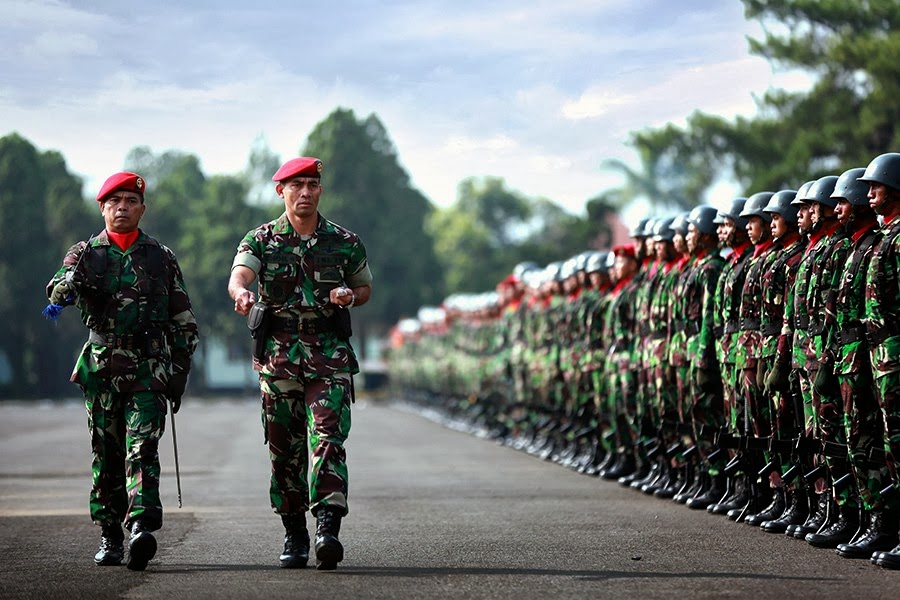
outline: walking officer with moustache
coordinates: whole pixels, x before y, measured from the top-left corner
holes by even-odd
[[[92,459],[91,518],[102,529],[100,547],[94,558],[98,566],[120,565],[125,555],[123,525],[130,530],[128,569],[142,571],[156,554],[157,542],[152,533],[163,525],[163,511],[159,493],[160,470],[158,445],[164,429],[168,398],[173,413],[178,411],[199,337],[197,325],[177,260],[172,251],[138,228],[145,211],[146,180],[134,173],[122,172],[109,176],[96,197],[106,226],[100,234],[72,246],[46,288],[52,304],[47,313],[52,319],[63,306],[76,305],[90,334],[77,360],[71,379],[83,390],[91,439]]]
[[[356,234],[323,217],[318,210],[321,192],[322,161],[311,156],[288,160],[274,175],[275,191],[285,204],[283,215],[248,232],[238,246],[227,289],[238,313],[246,316],[254,339],[253,368],[259,372],[264,430],[271,461],[270,499],[273,510],[280,515],[286,532],[280,563],[283,568],[303,568],[308,562],[310,541],[306,523],[307,509],[316,517],[315,554],[319,570],[333,570],[343,558],[344,550],[338,538],[342,517],[347,514],[348,476],[344,444],[350,431],[350,405],[353,399],[353,375],[360,370],[350,340],[350,309],[369,301],[372,279],[364,245]],[[258,279],[259,300],[249,288]],[[307,474],[310,447],[313,453],[311,473]]]

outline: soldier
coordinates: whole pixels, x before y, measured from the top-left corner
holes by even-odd
[[[866,327],[876,398],[883,414],[885,438],[884,446],[886,465],[893,484],[880,493],[885,499],[885,508],[871,511],[867,530],[853,543],[858,545],[866,541],[871,547],[892,536],[896,539],[898,523],[896,504],[900,483],[898,468],[900,461],[900,307],[897,302],[900,295],[900,206],[900,153],[886,153],[872,160],[860,180],[869,183],[869,204],[883,219],[882,238],[875,247],[866,275],[866,306],[864,320]],[[872,556],[880,566],[900,570],[900,544],[891,550]]]
[[[372,279],[364,245],[356,234],[324,218],[319,212],[322,164],[318,158],[304,157],[288,160],[272,177],[277,195],[283,199],[286,211],[277,219],[248,232],[239,245],[227,287],[238,314],[250,316],[249,324],[256,340],[252,367],[259,372],[265,434],[272,466],[270,497],[273,510],[281,516],[286,533],[280,563],[283,568],[304,568],[308,560],[309,544],[305,513],[309,509],[317,519],[315,550],[318,569],[331,570],[343,559],[343,547],[338,539],[342,517],[347,514],[348,476],[344,443],[350,430],[350,405],[353,399],[352,375],[360,370],[350,341],[350,309],[369,300]],[[312,472],[307,481],[308,448],[312,447]],[[258,278],[259,298],[247,288]]]
[[[743,403],[737,400],[738,380],[735,364],[736,344],[739,328],[740,297],[748,263],[753,254],[753,246],[748,237],[746,228],[747,220],[740,216],[747,198],[735,198],[727,209],[719,210],[715,221],[720,226],[719,247],[730,251],[717,284],[715,295],[715,312],[716,354],[721,373],[723,389],[723,421],[719,439],[719,447],[714,451],[725,458],[733,458],[727,453],[736,451],[737,445],[724,443],[726,431],[732,434],[727,438],[733,440],[743,419]],[[732,514],[736,518],[749,500],[749,484],[736,475],[729,475],[726,484],[727,493],[717,502],[707,507],[708,511],[714,514]],[[721,463],[725,459],[714,458],[715,462]]]
[[[73,245],[47,287],[48,298],[57,306],[73,304],[80,309],[82,319],[90,334],[77,360],[71,378],[84,392],[92,443],[92,483],[90,509],[92,520],[102,528],[100,547],[93,560],[100,566],[121,564],[124,557],[124,526],[130,530],[128,569],[143,571],[156,552],[157,543],[152,533],[163,525],[163,511],[159,493],[160,470],[158,444],[164,431],[167,397],[173,413],[178,411],[198,339],[198,329],[179,266],[173,252],[138,227],[145,212],[146,181],[136,173],[120,172],[108,177],[97,195],[106,230],[86,241]]]
[[[690,405],[688,413],[691,419],[693,434],[702,462],[700,475],[702,484],[693,497],[687,500],[687,505],[694,509],[704,509],[722,497],[724,490],[718,487],[719,472],[716,465],[709,462],[709,456],[713,450],[708,430],[716,430],[723,421],[721,396],[722,392],[721,375],[715,353],[714,296],[718,280],[724,264],[724,260],[718,250],[715,219],[718,210],[710,206],[697,206],[688,215],[687,247],[695,260],[681,292],[683,300],[679,310],[686,324],[685,335],[685,351],[690,360],[688,371],[690,383]]]

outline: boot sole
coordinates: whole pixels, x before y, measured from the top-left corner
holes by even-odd
[[[142,532],[129,542],[129,559],[127,565],[128,570],[141,571],[145,570],[150,560],[154,557],[157,550],[157,542],[154,536],[148,532]]]

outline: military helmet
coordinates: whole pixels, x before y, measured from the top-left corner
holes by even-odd
[[[554,281],[558,282],[562,280],[562,268],[564,263],[561,261],[554,261],[544,267],[544,281]]]
[[[791,204],[798,207],[803,205],[808,204],[807,195],[809,190],[816,181],[817,180],[809,180],[800,186],[794,199]]]
[[[896,190],[900,190],[900,153],[893,152],[880,155],[872,160],[866,168],[864,175],[858,179],[868,183],[880,183]]]
[[[525,261],[517,264],[514,268],[512,273],[518,280],[523,280],[524,276],[527,272],[540,270],[540,266],[536,263],[532,261]]]
[[[721,224],[725,224],[725,218],[732,219],[739,228],[743,229],[746,225],[746,219],[740,217],[740,214],[743,210],[747,199],[742,197],[732,199],[731,203],[727,209],[720,209],[717,213],[714,223]]]
[[[785,189],[777,192],[773,194],[762,211],[766,213],[777,214],[792,225],[796,227],[799,207],[792,204],[797,194],[797,190]]]
[[[818,178],[809,189],[807,193],[807,200],[810,202],[817,202],[823,205],[834,208],[838,201],[830,196],[834,190],[838,177],[833,175]]]
[[[688,228],[688,223],[687,219],[690,211],[685,211],[675,216],[669,227],[674,233],[686,236]]]
[[[603,251],[593,251],[588,255],[585,268],[585,272],[589,274],[599,272],[604,272],[608,271],[609,267],[607,263],[609,252]]]
[[[850,169],[841,174],[836,181],[831,197],[837,200],[843,199],[848,201],[851,205],[860,206],[869,206],[868,201],[869,184],[860,179],[865,174],[865,169],[861,167]]]
[[[668,218],[658,219],[654,227],[653,240],[656,241],[673,241],[675,231],[670,228],[676,217],[666,217]]]
[[[641,219],[635,227],[630,230],[629,235],[631,238],[645,237],[645,234],[643,233],[649,219],[645,217]]]
[[[687,218],[688,223],[694,225],[702,234],[713,235],[716,233],[716,224],[713,222],[718,211],[714,207],[707,205],[702,205],[693,208],[690,212]]]
[[[645,222],[642,237],[646,238],[654,236],[656,226],[659,220],[660,219],[651,217]]]
[[[752,194],[747,200],[742,211],[739,216],[745,218],[748,222],[750,217],[756,216],[767,222],[771,221],[771,216],[763,211],[767,204],[774,194],[773,192],[764,191]]]
[[[560,267],[558,278],[558,280],[563,281],[572,277],[579,271],[577,257],[574,256],[563,261]]]

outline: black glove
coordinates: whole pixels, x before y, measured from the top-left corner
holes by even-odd
[[[52,303],[62,307],[73,303],[71,299],[75,294],[75,287],[71,282],[64,280],[55,285],[52,290],[49,298]]]
[[[789,391],[790,387],[789,378],[790,370],[784,363],[776,362],[773,368],[769,373],[765,380],[765,391],[770,394],[777,392],[781,392],[785,393]]]
[[[186,388],[188,373],[186,372],[182,372],[174,373],[170,378],[167,385],[166,393],[171,402],[173,414],[177,413],[180,407],[182,397]]]
[[[837,379],[834,373],[832,365],[828,364],[820,364],[813,383],[814,388],[819,395],[825,397],[833,397],[839,394],[838,384]]]

